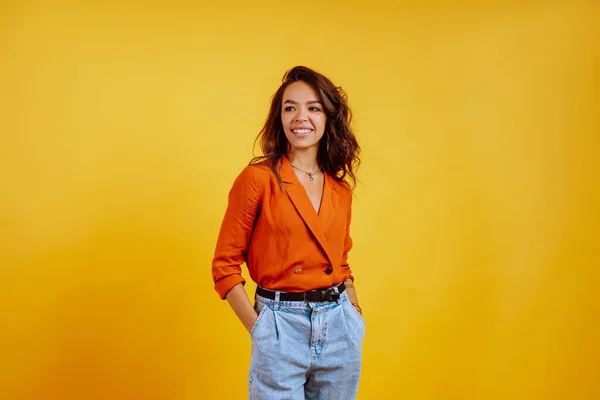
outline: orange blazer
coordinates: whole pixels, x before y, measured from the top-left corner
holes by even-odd
[[[353,278],[347,259],[353,243],[349,231],[351,219],[352,193],[348,187],[325,173],[323,195],[319,212],[315,210],[307,194],[286,157],[281,157],[280,174],[283,184],[283,189],[272,171],[265,165],[247,166],[235,180],[229,193],[228,204],[221,226],[212,263],[212,271],[215,288],[222,300],[235,285],[246,282],[241,275],[241,264],[246,263],[251,278],[258,285],[268,289],[289,292],[299,292],[328,287]]]

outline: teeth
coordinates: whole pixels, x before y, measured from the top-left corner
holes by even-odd
[[[309,133],[313,130],[311,129],[296,129],[292,131],[295,133]]]

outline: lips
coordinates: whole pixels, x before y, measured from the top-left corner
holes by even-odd
[[[303,137],[308,135],[314,131],[314,129],[310,127],[296,127],[291,129],[292,133],[293,133],[297,136]]]

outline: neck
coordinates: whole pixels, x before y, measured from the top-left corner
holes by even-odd
[[[288,153],[287,157],[290,163],[297,167],[305,170],[314,172],[320,167],[317,162],[317,147],[312,148],[297,150],[299,149],[293,149]]]

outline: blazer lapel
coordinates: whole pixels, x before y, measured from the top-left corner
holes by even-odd
[[[333,182],[332,178],[326,173],[324,173],[324,185],[322,198],[321,205],[318,216],[318,222],[322,232],[326,232],[331,224],[334,218],[334,212],[335,208]]]
[[[299,181],[286,157],[282,157],[280,165],[280,176],[285,185],[287,193],[297,211],[308,227],[324,251],[332,266],[334,265],[324,233],[325,229],[330,223],[332,218],[332,214],[330,209],[331,191],[330,182],[326,182],[329,176],[325,175],[325,182],[319,215],[318,216],[308,196],[304,187]],[[322,217],[323,221],[319,221]]]

